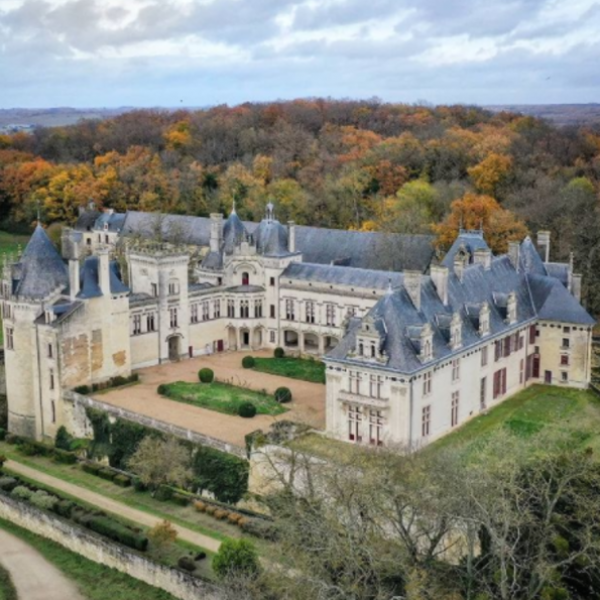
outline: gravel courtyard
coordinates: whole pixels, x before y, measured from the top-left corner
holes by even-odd
[[[205,434],[241,447],[245,445],[245,435],[257,429],[267,430],[272,423],[278,420],[291,420],[305,423],[317,429],[325,429],[325,385],[262,373],[242,368],[241,361],[249,352],[236,352],[210,355],[147,368],[139,370],[141,383],[130,387],[94,394],[98,400]],[[198,370],[206,366],[214,370],[216,379],[259,391],[263,389],[272,394],[280,385],[292,389],[293,401],[286,405],[290,410],[278,416],[258,415],[251,419],[227,415],[206,409],[170,400],[158,394],[156,390],[159,384],[180,381],[196,382]],[[269,357],[273,355],[271,351],[254,351],[251,355]]]

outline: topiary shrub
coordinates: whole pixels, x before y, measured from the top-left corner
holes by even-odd
[[[255,361],[254,357],[250,356],[244,356],[242,360],[242,367],[246,369],[250,369],[254,367],[255,365]]]
[[[176,492],[174,493],[173,493],[171,498],[173,502],[181,506],[186,506],[190,503],[190,498],[187,496],[183,494]]]
[[[211,505],[206,505],[205,510],[206,514],[213,516],[217,509],[215,506]]]
[[[228,522],[233,525],[238,525],[239,522],[242,517],[240,514],[236,513],[229,513],[228,517],[227,518]]]
[[[19,485],[13,489],[11,493],[14,497],[25,500],[29,500],[33,494],[33,491],[27,487],[23,485]]]
[[[251,402],[242,402],[238,408],[238,416],[245,418],[253,418],[256,414],[257,411],[255,405]]]
[[[0,490],[7,491],[5,492],[10,492],[16,488],[18,484],[17,480],[12,477],[0,477]]]
[[[128,476],[124,474],[119,474],[114,477],[113,482],[121,487],[129,487],[131,484],[131,478]]]
[[[198,375],[200,382],[205,383],[212,383],[214,380],[214,372],[212,369],[208,368],[203,368],[199,370]]]
[[[197,561],[203,560],[207,557],[206,552],[202,551],[200,551],[195,555],[194,560]]]
[[[54,462],[65,464],[75,464],[77,461],[77,456],[75,453],[57,448],[54,451],[53,458]]]
[[[225,520],[229,515],[229,511],[227,511],[223,509],[217,509],[214,513],[213,517],[219,520]]]
[[[251,578],[257,576],[260,570],[260,566],[257,552],[253,543],[245,539],[227,539],[221,545],[218,552],[214,557],[212,563],[213,570],[218,577],[223,578],[234,575],[242,575]]]
[[[290,389],[286,387],[280,387],[276,389],[274,396],[275,400],[280,403],[289,403],[292,399],[292,394]]]
[[[273,354],[274,356],[274,358],[279,359],[283,358],[285,356],[285,352],[283,348],[279,347],[276,347]]]
[[[178,566],[182,569],[189,572],[193,572],[196,568],[196,566],[193,559],[187,556],[184,556],[178,559]]]
[[[199,500],[195,500],[193,504],[196,511],[199,512],[205,512],[206,508],[206,504],[203,502]]]
[[[114,376],[110,381],[110,385],[113,387],[117,387],[122,386],[128,383],[129,383],[129,379],[122,376]]]
[[[168,390],[168,386],[165,384],[160,384],[157,388],[157,393],[161,395],[167,395]]]
[[[54,509],[58,502],[58,498],[49,494],[43,490],[38,490],[29,498],[30,502],[39,508],[46,510],[54,510]]]
[[[88,395],[90,392],[90,387],[87,385],[82,385],[74,388],[73,391],[79,394],[84,395]]]

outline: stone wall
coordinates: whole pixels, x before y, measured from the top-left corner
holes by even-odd
[[[221,600],[223,596],[219,588],[183,572],[160,565],[133,551],[111,542],[96,534],[61,518],[24,503],[0,492],[0,517],[41,536],[51,540],[70,550],[95,562],[115,569],[143,582],[164,590],[183,600]]]
[[[228,453],[243,459],[247,458],[245,449],[205,435],[159,420],[114,406],[74,392],[69,391],[62,394],[65,405],[65,416],[70,412],[70,416],[66,418],[66,425],[73,435],[80,437],[90,437],[92,430],[85,411],[86,407],[103,411],[113,417],[122,418],[194,443]]]

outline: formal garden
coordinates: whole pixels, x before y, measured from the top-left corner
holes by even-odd
[[[316,383],[325,383],[325,364],[322,362],[312,357],[304,358],[285,356],[283,348],[276,348],[273,357],[261,357],[247,356],[242,359],[242,366],[258,372]]]
[[[270,394],[265,390],[257,391],[236,385],[230,382],[216,381],[213,369],[203,368],[198,373],[199,382],[187,382],[181,381],[159,385],[156,392],[172,400],[212,410],[229,415],[237,415],[244,418],[253,418],[256,414],[276,416],[282,414],[289,410],[283,405],[292,400],[292,394],[288,388],[278,388],[274,394]]]

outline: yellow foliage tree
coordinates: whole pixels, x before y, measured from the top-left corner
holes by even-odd
[[[509,174],[512,168],[512,159],[508,156],[495,153],[490,153],[487,157],[475,166],[468,169],[468,172],[474,185],[479,192],[490,195],[495,195],[499,185],[505,181]]]
[[[508,241],[521,240],[528,234],[527,226],[516,215],[501,207],[495,199],[489,196],[467,193],[461,198],[453,202],[451,206],[451,211],[444,221],[433,228],[437,236],[436,245],[442,250],[447,250],[452,244],[458,235],[460,229],[483,229],[486,241],[494,253],[500,254],[508,251]]]

